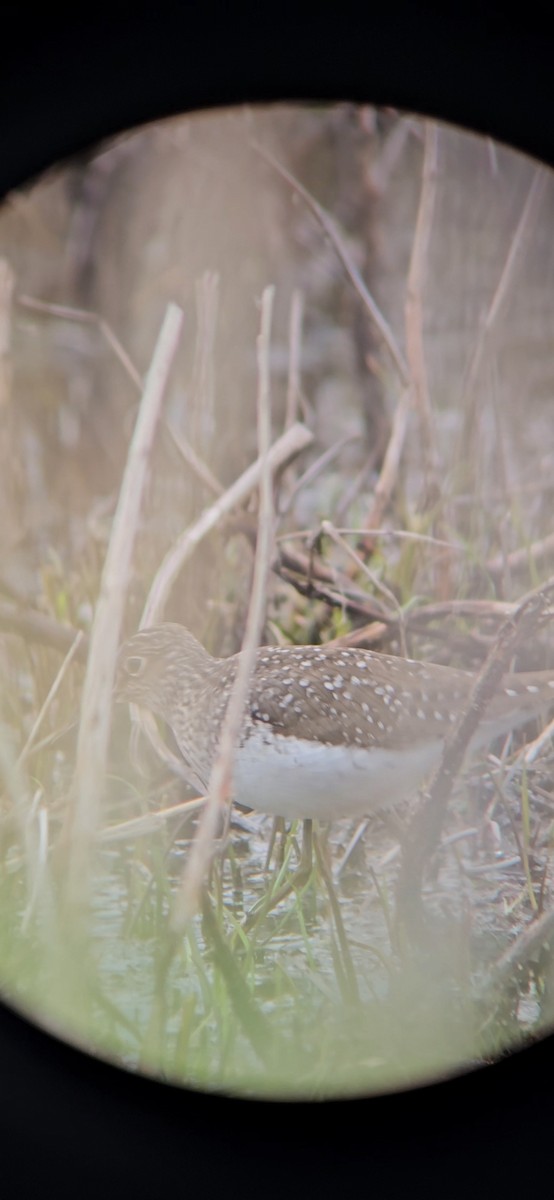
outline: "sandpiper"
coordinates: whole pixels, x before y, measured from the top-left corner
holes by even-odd
[[[249,808],[282,817],[327,820],[364,815],[387,807],[413,794],[439,761],[446,736],[467,701],[474,677],[468,672],[357,648],[293,647],[260,647],[251,681],[249,701],[235,758],[232,789],[236,799]],[[240,656],[213,658],[187,629],[178,624],[168,623],[136,633],[120,649],[115,694],[159,714],[170,726],[183,757],[196,776],[207,786]],[[470,745],[471,752],[484,746],[495,737],[521,725],[554,704],[554,670],[505,675]]]

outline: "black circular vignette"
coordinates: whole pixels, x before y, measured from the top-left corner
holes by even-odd
[[[110,6],[47,6],[36,15],[13,4],[3,5],[2,30],[0,195],[52,164],[125,127],[188,109],[244,101],[350,99],[428,113],[489,134],[550,162],[554,161],[551,83],[553,41],[544,4],[532,3],[509,15],[497,5],[444,5],[396,0],[394,5],[232,6],[113,2]],[[58,1041],[0,1005],[0,1129],[2,1194],[24,1196],[45,1188],[54,1195],[98,1196],[108,1183],[139,1200],[172,1189],[204,1197],[224,1189],[225,1196],[307,1194],[334,1195],[358,1183],[380,1199],[424,1191],[428,1197],[514,1195],[534,1186],[549,1165],[554,1036],[489,1067],[413,1091],[376,1098],[309,1104],[238,1100],[198,1094],[127,1074]]]
[[[40,7],[31,17],[16,3],[3,4],[2,23],[3,56],[0,77],[0,110],[3,122],[0,164],[0,195],[55,162],[132,125],[190,109],[249,101],[347,99],[432,114],[509,142],[547,160],[554,157],[554,132],[545,112],[552,92],[550,24],[546,0],[532,0],[519,15],[487,2],[443,5],[437,0],[399,0],[392,6],[368,4],[362,8],[348,0],[340,6],[281,3],[261,14],[254,4],[242,3],[227,8],[207,0],[201,5],[188,5],[180,0],[136,0],[136,4],[100,0],[91,6],[56,4]]]

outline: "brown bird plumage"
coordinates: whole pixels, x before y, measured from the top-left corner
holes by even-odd
[[[330,819],[362,814],[394,803],[416,789],[439,760],[445,737],[466,703],[473,681],[472,673],[359,649],[311,647],[259,648],[239,746],[236,750],[234,776],[235,797],[249,807],[281,816]],[[170,623],[138,633],[119,650],[116,694],[158,714],[170,725],[184,759],[207,786],[240,656],[213,659],[185,627]],[[506,675],[472,741],[473,751],[554,704],[554,671]]]

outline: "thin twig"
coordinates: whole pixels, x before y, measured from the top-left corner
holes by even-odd
[[[329,537],[350,559],[365,575],[375,588],[380,591],[392,607],[397,613],[397,620],[401,620],[400,606],[395,595],[375,574],[361,559],[354,549],[348,545],[330,520],[324,519],[321,523],[321,533]]]
[[[333,873],[334,882],[338,884],[341,875],[347,865],[349,860],[363,836],[371,820],[369,816],[359,821],[341,857],[335,867]]]
[[[387,626],[397,626],[397,616],[385,612],[383,608],[370,598],[358,599],[353,589],[341,592],[328,585],[321,583],[315,578],[305,580],[297,576],[295,572],[275,562],[273,568],[276,573],[285,581],[293,586],[300,594],[309,598],[317,597],[333,607],[339,608],[344,612],[367,621],[372,621],[376,620],[385,622]]]
[[[378,645],[391,636],[391,628],[382,621],[372,620],[366,625],[350,632],[329,640],[324,644],[330,648],[335,647],[369,647]]]
[[[458,720],[445,740],[441,760],[424,794],[424,801],[410,823],[404,843],[401,868],[397,883],[397,919],[416,933],[421,924],[421,888],[424,866],[438,844],[446,811],[446,805],[469,744],[488,705],[493,697],[516,647],[524,637],[530,635],[543,620],[552,615],[553,610],[554,576],[539,587],[526,594],[520,601],[514,612],[504,622],[481,670],[473,683],[469,697]]]
[[[76,719],[47,734],[32,746],[32,754],[33,757],[40,753],[45,749],[50,748],[58,743],[72,732],[77,730],[78,723]]]
[[[385,136],[377,158],[367,166],[367,179],[372,192],[379,197],[386,195],[390,180],[402,155],[407,142],[416,130],[416,124],[414,120],[404,117],[400,117]]]
[[[378,436],[372,442],[370,451],[359,469],[346,485],[335,506],[335,519],[339,523],[344,519],[355,501],[359,498],[362,488],[367,488],[369,475],[375,470],[377,463],[382,461],[382,453],[385,443],[385,429],[384,424],[380,424]]]
[[[516,571],[528,568],[531,564],[538,565],[546,558],[554,553],[554,532],[543,538],[520,548],[510,553],[496,555],[486,563],[486,568],[492,575],[501,575],[506,568],[510,571]]]
[[[464,440],[467,445],[474,420],[476,408],[475,384],[485,351],[490,340],[510,287],[514,280],[519,257],[523,246],[526,230],[533,225],[548,177],[547,171],[542,167],[535,170],[522,211],[508,250],[496,289],[485,317],[481,322],[476,343],[463,382],[461,400],[459,406],[460,411],[467,414]]]
[[[408,426],[409,417],[412,405],[410,389],[406,389],[398,401],[393,420],[391,432],[378,481],[374,490],[373,501],[367,517],[367,527],[380,527],[397,481],[399,468]]]
[[[17,297],[17,303],[23,308],[57,318],[96,326],[107,341],[140,394],[143,389],[143,379],[106,320],[93,311],[43,301],[24,295]],[[224,489],[200,456],[193,448],[183,434],[179,433],[167,422],[166,427],[175,445],[187,463],[203,482],[216,494],[220,494]]]
[[[326,583],[337,589],[342,588],[345,598],[356,600],[364,604],[372,599],[363,591],[355,587],[350,577],[333,566],[327,564],[314,555],[309,555],[286,548],[280,549],[273,567],[282,566],[306,578],[308,582],[315,580],[319,582]],[[381,617],[385,611],[378,600],[375,604],[375,616]],[[314,534],[313,541],[317,540],[318,534]],[[395,610],[397,605],[396,598],[394,604]]]
[[[203,512],[196,522],[185,531],[167,553],[156,574],[144,607],[140,623],[143,628],[161,619],[172,586],[185,563],[206,535],[220,523],[226,515],[247,498],[257,485],[260,477],[260,460],[258,459],[208,508]],[[185,764],[179,761],[163,742],[152,714],[132,706],[133,719],[160,758],[195,787],[199,787],[199,780]],[[269,457],[272,471],[277,471],[313,441],[313,436],[303,425],[295,424],[272,446]]]
[[[165,390],[181,331],[183,313],[175,304],[169,304],[147,376],[128,455],[101,579],[100,591],[90,638],[90,647],[83,689],[75,778],[75,802],[71,822],[73,838],[71,865],[72,882],[80,891],[86,866],[86,853],[98,829],[100,803],[104,790],[115,665],[127,585],[142,499],[147,479],[152,448]]]
[[[405,540],[451,550],[460,553],[467,553],[467,549],[463,544],[459,544],[432,536],[409,531],[391,529],[358,527],[340,527],[336,527],[336,532],[343,536],[354,536],[359,538],[363,535],[371,536],[383,541]],[[298,540],[313,541],[315,534],[314,529],[294,530],[276,536],[276,543]]]
[[[17,760],[17,765],[21,765],[29,755],[34,744],[36,735],[43,721],[45,715],[59,688],[84,636],[82,631],[77,631],[73,642],[58,671],[31,729]]]
[[[175,446],[183,458],[206,486],[216,495],[222,495],[224,488],[208,466],[198,454],[184,435],[173,428],[170,423],[166,422],[165,426]]]
[[[361,440],[361,434],[346,434],[320,455],[306,470],[298,479],[284,501],[280,506],[279,511],[281,516],[287,515],[291,509],[294,501],[299,492],[316,478],[334,459],[338,457],[344,448],[348,445]]]
[[[294,175],[267,150],[256,142],[252,142],[253,149],[288,182],[295,192],[300,195],[316,218],[333,246],[338,257],[371,319],[388,348],[403,385],[407,386],[409,382],[408,368],[391,328],[381,312],[346,248],[336,222]]]
[[[138,389],[142,392],[143,382],[140,374],[106,320],[93,311],[80,309],[64,305],[44,301],[25,295],[19,295],[16,300],[19,306],[28,310],[61,319],[96,326],[111,348],[129,377]]]
[[[522,755],[523,764],[527,766],[531,765],[537,758],[545,747],[554,737],[554,718],[548,724],[542,731],[538,737],[526,745]]]
[[[264,289],[261,305],[261,326],[257,344],[258,364],[258,407],[259,491],[258,528],[252,586],[246,625],[236,677],[223,722],[218,750],[210,776],[206,803],[196,837],[174,900],[171,924],[175,932],[180,931],[197,909],[221,816],[228,812],[232,797],[231,786],[234,753],[240,733],[265,615],[267,579],[271,560],[274,518],[272,489],[269,350],[274,287]]]
[[[335,545],[342,549],[356,566],[369,580],[377,591],[381,592],[396,613],[402,654],[407,657],[406,637],[404,615],[395,595],[375,574],[363,561],[353,548],[345,541],[329,520],[324,520],[321,524],[321,531],[333,541]]]
[[[20,636],[28,641],[46,646],[62,653],[69,653],[80,631],[74,627],[62,624],[54,619],[32,609],[22,609],[18,606],[0,600],[0,629]],[[75,659],[80,662],[86,662],[89,642],[88,636],[83,633],[82,638],[75,651]]]
[[[109,843],[130,837],[139,837],[151,834],[176,816],[187,816],[203,808],[206,800],[205,795],[197,798],[190,799],[150,813],[108,826],[100,831],[99,838],[104,843]]]
[[[453,599],[446,601],[427,604],[411,611],[409,615],[410,622],[417,626],[426,626],[432,621],[454,617],[477,618],[487,620],[501,621],[511,617],[516,613],[518,605],[512,602],[477,599]]]
[[[307,406],[301,388],[301,363],[302,329],[304,310],[304,298],[301,289],[295,289],[292,294],[289,321],[288,371],[284,431],[292,427],[298,419],[299,407],[302,401],[302,418],[307,419]],[[287,498],[284,502],[280,501],[278,510],[282,513],[290,509],[293,498],[296,494],[295,479],[295,471],[292,465],[283,474],[281,480],[280,493]]]
[[[259,483],[262,471],[262,459],[258,458],[227,490],[223,495],[201,514],[197,521],[186,529],[167,553],[155,577],[141,617],[140,628],[152,625],[162,618],[163,611],[172,587],[182,568],[200,543],[220,522],[228,513],[246,500]],[[272,474],[288,463],[290,459],[303,451],[314,440],[311,432],[302,424],[295,424],[273,444],[269,453],[269,467]]]

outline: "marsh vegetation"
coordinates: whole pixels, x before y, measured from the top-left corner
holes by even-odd
[[[487,662],[528,670],[554,666],[553,627],[547,618],[552,581],[554,216],[552,178],[543,168],[503,147],[412,117],[345,107],[278,109],[184,117],[101,146],[5,202],[0,219],[0,986],[7,1000],[56,1033],[120,1064],[177,1082],[256,1095],[324,1096],[400,1088],[489,1061],[554,1024],[552,826],[554,811],[553,752],[544,717],[460,768],[430,827],[417,794],[387,817],[315,827],[308,860],[302,824],[275,828],[270,818],[233,808],[217,821],[191,898],[190,863],[206,811],[167,731],[110,702],[117,645],[146,618],[179,620],[222,657],[242,647],[245,628],[271,645],[344,643],[480,671]],[[543,585],[545,599],[521,623],[520,600]],[[260,619],[250,623],[253,578]]]

